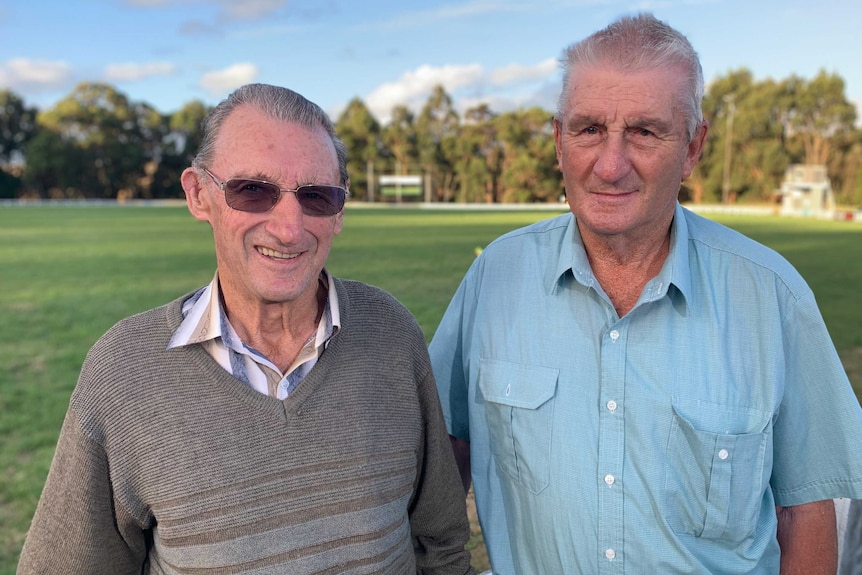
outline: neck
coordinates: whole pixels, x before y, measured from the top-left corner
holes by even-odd
[[[670,247],[670,226],[658,228],[665,231],[660,234],[654,234],[650,237],[635,241],[622,237],[605,237],[581,233],[589,263],[596,278],[611,301],[620,318],[631,310],[637,302],[645,285],[659,273],[669,253]]]
[[[254,305],[237,305],[222,294],[222,304],[229,321],[243,343],[261,352],[282,370],[287,369],[307,341],[315,332],[325,307],[328,295],[327,288],[318,282],[317,289],[292,302],[264,303],[259,302]]]

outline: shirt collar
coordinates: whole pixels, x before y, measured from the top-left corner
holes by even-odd
[[[691,274],[689,262],[689,235],[684,208],[677,202],[671,227],[671,235],[669,253],[658,275],[645,289],[655,289],[657,297],[663,296],[671,285],[675,286],[687,303],[691,297]],[[587,287],[597,287],[597,281],[593,273],[574,217],[570,215],[566,233],[558,251],[558,260],[547,285],[548,293],[552,293],[560,284],[564,276],[571,272],[575,280]]]
[[[222,338],[223,342],[229,347],[242,345],[227,318],[221,303],[217,270],[212,281],[187,299],[182,306],[183,321],[174,333],[168,345],[168,349]],[[337,294],[332,276],[325,268],[321,273],[319,280],[327,288],[327,300],[315,337],[315,346],[325,344],[340,328],[340,311]]]

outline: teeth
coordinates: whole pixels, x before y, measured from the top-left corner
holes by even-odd
[[[268,248],[262,247],[256,247],[257,251],[263,255],[277,259],[292,259],[296,258],[300,254],[291,254],[279,252]]]

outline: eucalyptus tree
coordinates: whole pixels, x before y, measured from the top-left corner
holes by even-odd
[[[551,202],[558,201],[564,193],[561,177],[557,167],[553,128],[553,113],[540,108],[531,108],[502,114],[494,120],[497,126],[497,133],[503,149],[503,155],[500,178],[500,189],[499,202]]]
[[[182,198],[184,194],[180,182],[181,172],[190,165],[201,143],[203,121],[210,109],[201,100],[191,100],[178,110],[168,115],[162,115],[163,132],[161,153],[151,176],[150,196],[156,198]]]
[[[353,98],[339,117],[335,125],[336,131],[348,149],[348,171],[350,175],[351,193],[356,197],[370,199],[369,195],[373,193],[373,182],[369,181],[369,169],[379,157],[381,153],[380,124],[360,98]]]
[[[15,197],[21,189],[21,180],[19,176],[25,157],[24,151],[28,141],[33,137],[36,131],[35,120],[37,109],[26,106],[21,97],[10,90],[0,90],[0,197],[5,198]]]
[[[756,82],[750,70],[741,67],[713,81],[708,88],[703,101],[704,116],[709,124],[709,133],[702,157],[689,178],[685,181],[682,199],[698,202],[735,202],[741,200],[761,202],[771,200],[791,159],[784,145],[782,122],[786,107],[786,99],[783,87],[772,79]]]
[[[155,158],[160,151],[162,121],[158,112],[149,105],[130,101],[127,96],[109,85],[100,83],[81,83],[67,96],[50,109],[40,113],[37,118],[40,128],[54,134],[28,151],[28,172],[41,169],[51,164],[48,158],[33,158],[32,154],[39,154],[58,147],[75,150],[84,171],[84,181],[67,190],[67,195],[110,198],[117,197],[137,197],[141,190],[141,178],[146,175],[146,164]],[[30,180],[49,186],[50,174],[30,174]],[[60,140],[51,142],[52,137]]]
[[[459,184],[456,196],[457,202],[494,203],[497,198],[503,158],[503,147],[497,133],[497,126],[494,120],[497,115],[491,110],[488,104],[481,104],[466,111],[455,148],[456,154],[456,166]]]
[[[421,110],[416,122],[417,144],[419,159],[424,173],[430,177],[434,198],[440,201],[452,201],[457,183],[457,173],[455,169],[457,154],[457,142],[460,131],[460,119],[450,96],[440,84],[434,89]]]
[[[6,164],[16,160],[23,161],[23,153],[26,142],[35,135],[37,109],[26,105],[21,97],[8,89],[2,89],[0,93],[0,164]]]
[[[789,104],[785,119],[785,129],[786,137],[800,141],[804,151],[803,162],[809,164],[824,164],[828,162],[833,140],[837,137],[853,131],[857,115],[855,107],[845,96],[845,82],[840,76],[822,70],[811,81],[793,75],[783,82]]]
[[[417,144],[417,135],[414,115],[406,105],[398,105],[392,109],[390,122],[382,128],[381,135],[382,144],[387,154],[391,157],[396,165],[385,168],[397,174],[402,175],[416,171],[421,171],[417,164],[419,158]]]

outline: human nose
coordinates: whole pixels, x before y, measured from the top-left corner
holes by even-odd
[[[631,162],[629,158],[625,140],[622,135],[610,133],[607,137],[599,150],[597,158],[593,166],[593,172],[602,180],[608,182],[615,182],[626,176],[631,169]]]
[[[300,237],[304,227],[304,215],[296,194],[287,190],[283,190],[279,199],[273,208],[268,212],[267,229],[274,236],[285,243],[289,243]]]

